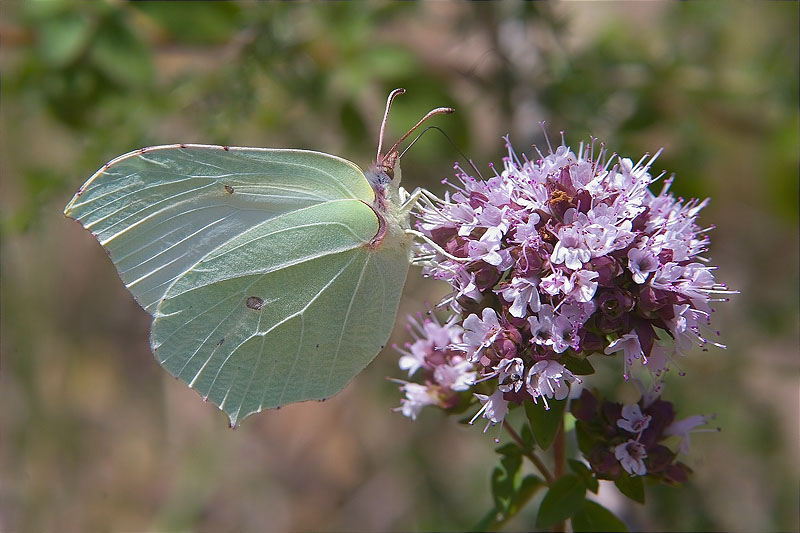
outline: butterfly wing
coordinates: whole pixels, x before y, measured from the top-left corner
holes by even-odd
[[[368,246],[380,227],[377,216],[370,206],[375,196],[361,169],[346,160],[318,152],[183,145],[153,148],[125,155],[105,166],[85,184],[64,212],[91,230],[109,253],[123,280],[141,306],[154,315],[151,338],[154,354],[162,366],[228,413],[233,426],[250,413],[296,401],[327,398],[339,391],[374,358],[390,335],[408,267],[407,250],[402,246]]]
[[[372,203],[374,193],[357,166],[343,159],[321,153],[293,150],[244,149],[197,145],[175,145],[139,150],[119,157],[106,165],[86,182],[65,209],[65,213],[91,231],[108,252],[126,286],[145,310],[152,314],[171,283],[209,252],[235,236],[267,220],[293,210],[333,200],[354,199]]]

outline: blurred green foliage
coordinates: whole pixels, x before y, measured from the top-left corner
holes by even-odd
[[[686,358],[686,378],[672,377],[666,391],[684,414],[717,412],[723,433],[693,437],[694,482],[680,489],[648,487],[648,506],[614,508],[614,488],[601,494],[633,530],[797,530],[798,242],[798,3],[671,3],[623,4],[479,3],[279,3],[67,2],[8,2],[0,14],[2,89],[0,228],[2,232],[2,332],[0,443],[0,528],[4,530],[449,530],[470,527],[490,506],[489,479],[495,460],[491,439],[429,412],[413,424],[388,410],[400,397],[382,376],[398,374],[394,355],[387,350],[346,392],[324,404],[302,405],[260,415],[236,432],[226,431],[224,417],[164,375],[147,351],[147,317],[130,299],[93,238],[59,214],[78,186],[106,160],[141,146],[178,142],[305,148],[334,153],[366,166],[373,157],[385,95],[396,86],[408,89],[391,112],[389,138],[400,135],[431,107],[450,105],[458,112],[435,121],[483,169],[504,155],[500,136],[509,133],[518,151],[546,143],[538,122],[545,119],[551,136],[563,129],[572,145],[592,134],[630,158],[665,147],[656,167],[677,173],[677,194],[713,198],[701,221],[716,223],[711,252],[721,278],[744,293],[719,308],[717,323],[729,348]],[[402,159],[405,184],[438,190],[459,154],[442,136],[431,131]],[[403,311],[416,312],[441,288],[411,279]],[[536,501],[506,528],[533,529]],[[617,369],[598,369],[597,382],[612,390],[620,378]],[[398,326],[395,341],[406,341]]]

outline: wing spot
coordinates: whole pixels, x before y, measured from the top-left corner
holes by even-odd
[[[233,194],[234,193],[234,189],[233,187],[229,185],[225,185],[224,187],[226,192],[229,194]]]
[[[261,310],[264,304],[264,300],[262,298],[255,296],[249,296],[246,301],[246,307],[255,310]]]

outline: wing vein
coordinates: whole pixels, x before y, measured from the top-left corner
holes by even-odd
[[[340,332],[336,351],[330,365],[330,370],[327,382],[326,383],[325,390],[329,390],[329,388],[336,362],[341,350],[341,345],[353,305],[354,302],[360,288],[368,265],[372,257],[372,254],[367,254],[367,258],[360,273],[358,281],[350,299],[346,313],[342,324],[342,328]]]

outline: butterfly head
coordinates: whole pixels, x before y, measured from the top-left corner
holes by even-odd
[[[396,150],[387,154],[378,160],[374,166],[370,168],[366,174],[367,178],[373,187],[380,186],[385,186],[389,183],[395,180],[395,170],[397,170],[398,178],[394,183],[399,186],[399,154]]]
[[[376,192],[382,194],[386,185],[392,181],[397,188],[399,185],[400,177],[399,158],[399,145],[404,141],[426,121],[433,116],[440,114],[449,114],[454,112],[453,108],[442,107],[431,110],[424,117],[385,152],[383,152],[383,143],[386,123],[391,105],[395,97],[404,93],[405,89],[399,88],[394,90],[389,94],[380,130],[376,161],[375,165],[367,173],[367,177]]]

